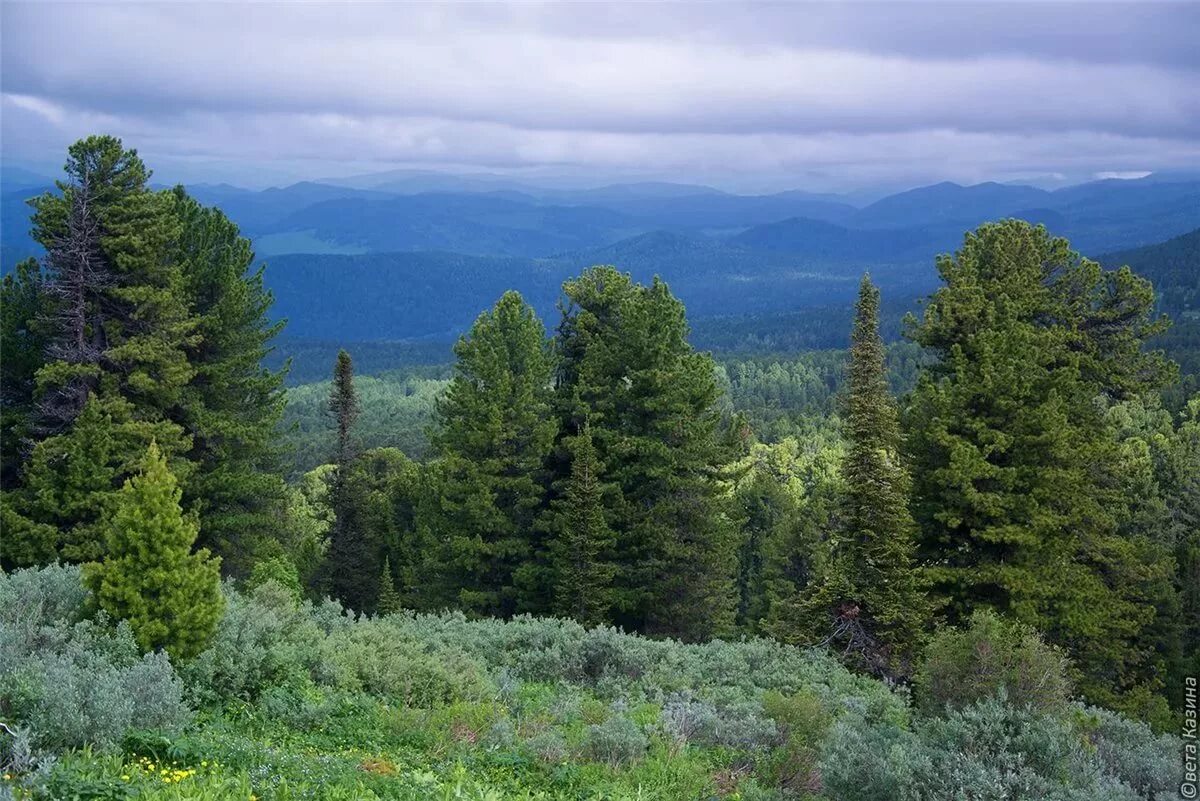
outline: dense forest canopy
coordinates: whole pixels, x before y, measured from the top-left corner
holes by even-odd
[[[42,256],[23,260],[3,279],[0,498],[0,700],[5,778],[37,797],[98,797],[127,781],[153,796],[155,769],[221,797],[336,797],[282,762],[271,785],[255,770],[271,748],[328,750],[331,737],[374,735],[366,750],[405,749],[429,778],[366,751],[335,760],[345,797],[511,797],[537,790],[568,798],[590,784],[623,799],[645,782],[664,784],[660,797],[868,799],[902,786],[911,798],[958,798],[978,781],[997,782],[997,798],[1164,798],[1174,782],[1170,740],[1200,666],[1200,401],[1195,391],[1196,233],[1092,261],[1056,232],[1104,250],[1130,228],[1089,224],[1103,190],[1031,195],[1017,187],[933,187],[857,208],[803,201],[823,220],[773,219],[778,201],[721,201],[745,231],[719,243],[700,234],[625,236],[638,220],[669,220],[681,210],[601,198],[597,207],[445,196],[432,206],[410,198],[311,195],[280,219],[237,191],[210,207],[183,188],[157,189],[138,153],[109,135],[75,142],[56,188],[30,200],[31,236]],[[402,250],[435,221],[450,248],[466,237],[491,255],[369,253],[257,261],[238,214],[256,231],[308,230],[328,241]],[[465,303],[475,316],[445,360],[423,344],[356,341],[456,329]],[[277,293],[313,339],[297,343],[303,379],[289,388]],[[912,303],[919,254],[945,247],[921,304]],[[204,748],[221,750],[234,775],[193,765]],[[611,242],[550,259],[547,250],[579,247],[581,229]],[[791,258],[816,233],[822,237],[804,271]],[[1036,203],[1051,227],[1012,215]],[[337,305],[358,320],[337,336]],[[608,766],[583,780],[573,762]],[[967,747],[1002,730],[1009,742]],[[385,311],[367,296],[404,297]],[[452,787],[446,758],[464,771]],[[857,260],[880,260],[868,278]]]

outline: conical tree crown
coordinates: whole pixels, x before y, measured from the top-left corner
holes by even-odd
[[[175,658],[188,658],[200,652],[211,636],[224,606],[219,585],[219,560],[209,558],[207,551],[190,552],[199,531],[195,519],[185,516],[180,507],[181,491],[156,443],[150,444],[142,472],[127,481],[118,496],[107,529],[107,555],[103,562],[87,564],[84,576],[99,606],[115,618],[127,621],[143,650],[165,649]]]

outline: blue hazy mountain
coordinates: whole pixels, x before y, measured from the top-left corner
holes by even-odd
[[[746,197],[684,184],[634,183],[587,189],[529,186],[479,179],[487,191],[394,191],[433,178],[408,174],[366,186],[305,182],[258,192],[227,185],[197,185],[188,188],[203,203],[220,206],[243,230],[269,264],[268,281],[278,296],[277,312],[290,320],[289,336],[353,340],[410,338],[458,332],[507,288],[517,288],[552,320],[561,280],[594,263],[612,263],[646,280],[657,274],[668,280],[695,317],[785,312],[851,302],[858,275],[869,269],[889,297],[912,298],[935,284],[934,255],[957,248],[965,232],[986,220],[1014,216],[1044,223],[1087,255],[1130,251],[1129,260],[1148,259],[1134,250],[1200,229],[1200,181],[1192,176],[1101,181],[1051,191],[1022,185],[944,183],[898,193],[858,208],[841,197],[795,192]],[[17,174],[18,188],[0,195],[1,257],[4,269],[38,249],[29,238],[27,198],[45,188],[43,176]],[[1177,277],[1187,264],[1171,273],[1172,287],[1188,283]]]

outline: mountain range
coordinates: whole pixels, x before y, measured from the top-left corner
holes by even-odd
[[[474,177],[403,171],[255,191],[227,185],[198,184],[187,188],[200,202],[219,206],[253,240],[292,336],[354,340],[374,340],[446,335],[460,330],[507,288],[517,288],[545,315],[553,315],[561,281],[593,263],[613,263],[644,281],[661,274],[696,317],[783,312],[849,303],[859,274],[869,269],[887,296],[908,299],[928,291],[936,281],[932,257],[956,247],[966,231],[987,220],[1013,216],[1045,224],[1086,255],[1134,250],[1200,229],[1200,178],[1184,175],[1098,181],[1051,191],[1027,185],[942,183],[893,194],[865,204],[853,197],[794,191],[755,196],[730,194],[709,187],[662,183],[632,183],[585,189],[521,185],[494,176]],[[7,166],[0,175],[0,260],[5,268],[38,249],[28,236],[28,197],[49,188],[49,179]]]

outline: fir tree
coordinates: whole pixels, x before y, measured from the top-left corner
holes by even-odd
[[[572,618],[585,625],[598,625],[609,621],[613,600],[612,583],[617,569],[612,561],[615,536],[607,522],[604,501],[605,488],[600,479],[604,469],[597,458],[589,424],[585,423],[579,435],[565,440],[564,444],[571,456],[571,473],[562,496],[552,503],[545,526],[550,533],[550,571],[554,578],[554,614]]]
[[[992,607],[1039,629],[1070,653],[1080,670],[1081,688],[1092,702],[1108,702],[1150,680],[1158,669],[1137,644],[1156,614],[1145,594],[1147,577],[1170,566],[1145,560],[1151,552],[1119,532],[1129,506],[1114,468],[1120,461],[1116,437],[1104,418],[1104,398],[1134,397],[1166,381],[1171,371],[1159,355],[1142,351],[1143,340],[1163,327],[1152,318],[1153,292],[1126,268],[1112,273],[1070,251],[1068,243],[1022,221],[987,224],[968,236],[958,254],[937,260],[944,286],[933,295],[920,322],[911,324],[911,335],[936,359],[921,377],[908,415],[915,481],[914,510],[920,524],[919,557],[941,605],[952,621],[963,621],[977,608]]]
[[[349,354],[341,349],[336,360],[329,404],[329,409],[334,418],[337,434],[330,498],[334,516],[326,567],[329,591],[346,606],[359,612],[371,610],[374,599],[376,568],[371,548],[356,514],[355,485],[350,476],[354,456],[353,425],[358,413],[358,402],[353,380],[353,363]]]
[[[806,594],[793,624],[799,629],[812,629],[802,635],[828,643],[868,671],[889,675],[907,675],[928,616],[913,560],[914,528],[908,509],[909,478],[899,459],[900,436],[896,407],[888,388],[885,363],[886,351],[878,330],[879,292],[867,276],[862,278],[852,338],[844,419],[848,450],[841,468],[845,484],[830,561],[819,583]]]
[[[438,408],[434,443],[441,458],[437,480],[438,503],[423,525],[436,531],[429,539],[441,543],[433,557],[444,601],[484,615],[509,615],[519,610],[542,611],[540,580],[531,561],[539,549],[534,524],[543,504],[543,463],[553,443],[556,430],[550,400],[553,361],[542,323],[517,292],[506,292],[491,310],[482,314],[455,347],[455,375]]]
[[[402,611],[403,607],[402,599],[395,585],[395,579],[392,572],[390,560],[385,556],[380,575],[376,606],[377,614],[386,615]]]
[[[329,411],[334,419],[336,431],[335,450],[333,457],[333,464],[343,467],[350,464],[354,456],[353,427],[359,413],[359,407],[357,395],[354,385],[354,371],[352,357],[344,350],[340,350],[335,363],[332,386],[328,406]]]
[[[139,645],[146,651],[164,649],[175,659],[188,659],[203,650],[214,631],[223,609],[218,559],[210,558],[207,550],[191,551],[199,530],[195,518],[184,515],[180,506],[181,491],[157,445],[151,442],[142,472],[126,481],[115,502],[112,515],[106,526],[107,544],[105,559],[85,565],[85,580],[100,607],[115,618],[127,621]]]

